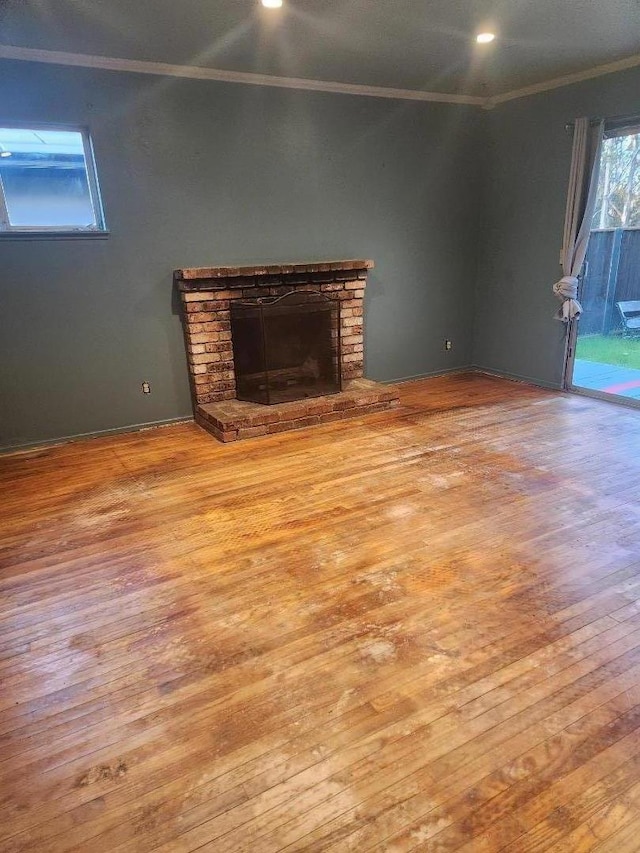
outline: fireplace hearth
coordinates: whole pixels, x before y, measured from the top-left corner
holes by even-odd
[[[396,389],[363,378],[364,351],[363,306],[367,275],[374,263],[366,259],[317,263],[238,267],[184,268],[173,273],[183,306],[183,322],[195,421],[224,442],[294,429],[388,409],[399,401]]]

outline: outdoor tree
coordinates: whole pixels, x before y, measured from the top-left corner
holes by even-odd
[[[593,224],[594,229],[625,227],[640,227],[640,133],[628,134],[604,139],[602,152],[599,185]]]

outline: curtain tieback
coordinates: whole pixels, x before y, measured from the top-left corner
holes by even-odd
[[[553,285],[553,293],[562,301],[562,305],[555,316],[557,320],[567,323],[578,318],[582,312],[582,308],[580,304],[577,300],[579,282],[577,277],[573,276],[563,276],[560,280]]]
[[[559,281],[554,284],[553,290],[557,297],[562,300],[567,299],[577,300],[579,279],[574,276],[563,276]]]

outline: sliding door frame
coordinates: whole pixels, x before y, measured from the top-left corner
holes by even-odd
[[[636,399],[574,385],[573,378],[577,340],[579,327],[579,319],[569,321],[565,341],[564,365],[562,386],[564,390],[587,397],[604,400],[635,409],[640,409],[640,399]],[[640,132],[640,120],[637,116],[606,120],[605,124],[604,138],[629,135]],[[579,275],[579,287],[582,287],[582,275]]]

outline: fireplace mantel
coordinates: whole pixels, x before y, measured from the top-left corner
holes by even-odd
[[[221,280],[242,278],[257,279],[254,284],[260,286],[260,280],[265,278],[302,275],[306,276],[310,274],[320,276],[335,273],[359,271],[366,275],[366,271],[374,268],[374,262],[370,260],[360,259],[356,260],[344,260],[307,263],[290,263],[248,266],[228,266],[189,268],[178,269],[174,271],[174,279],[180,283],[180,290],[196,290],[211,287],[213,282],[220,282],[212,286],[224,286]],[[252,286],[249,284],[243,284],[239,286]]]

